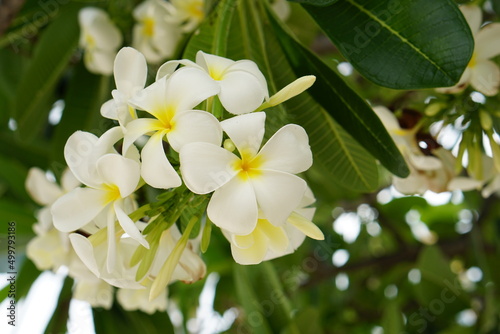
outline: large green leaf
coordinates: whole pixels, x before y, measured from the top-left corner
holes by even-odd
[[[295,38],[285,31],[282,25],[270,15],[273,28],[294,71],[298,76],[312,74],[316,75],[316,82],[308,91],[323,108],[352,136],[372,155],[380,161],[389,171],[398,176],[405,177],[410,173],[404,160],[384,126],[374,112],[359,95],[354,92],[337,74],[310,51],[299,43]],[[328,137],[329,132],[321,134]]]
[[[233,264],[233,272],[237,297],[245,312],[246,325],[247,329],[245,332],[262,334],[271,333],[271,330],[262,307],[257,297],[251,282],[250,271],[251,271],[249,267]]]
[[[454,1],[448,0],[343,0],[326,7],[319,7],[308,5],[304,7],[355,68],[368,79],[380,85],[398,89],[409,89],[453,86],[459,79],[473,54],[473,39],[468,25]]]
[[[13,102],[15,94],[15,91],[19,82],[20,74],[22,74],[27,65],[27,59],[7,49],[0,49],[0,68],[0,128],[7,128],[7,120],[12,116]]]
[[[79,31],[77,16],[80,4],[69,4],[60,9],[59,15],[42,34],[35,51],[33,59],[22,79],[17,90],[15,105],[15,117],[18,123],[19,135],[26,140],[33,139],[46,123],[50,108],[45,107],[52,97],[54,88],[65,69],[70,58],[73,54],[78,41]]]

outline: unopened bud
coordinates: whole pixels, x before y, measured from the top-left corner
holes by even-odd
[[[480,110],[479,112],[479,116],[481,127],[486,131],[488,131],[492,129],[493,124],[492,119],[489,113],[483,110]]]
[[[426,116],[431,117],[436,115],[437,114],[446,107],[446,104],[441,102],[434,102],[436,103],[432,103],[427,106],[424,112]]]
[[[230,139],[226,139],[223,144],[224,149],[229,150],[227,151],[233,152],[236,148],[234,142]]]

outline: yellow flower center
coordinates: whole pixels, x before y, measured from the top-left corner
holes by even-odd
[[[122,198],[118,186],[111,184],[112,185],[106,184],[103,187],[103,188],[106,192],[104,198],[104,203],[107,204],[111,202],[115,201],[121,198]]]
[[[196,18],[197,21],[201,21],[203,19],[204,15],[203,5],[203,1],[193,1],[187,6],[186,10],[190,16],[190,17],[195,18]]]
[[[154,35],[154,29],[155,23],[154,19],[150,18],[145,18],[143,21],[143,28],[142,30],[144,35],[151,37]]]
[[[87,33],[85,33],[84,39],[87,46],[87,48],[91,49],[95,47],[96,43],[95,40],[93,36]]]
[[[261,172],[260,168],[263,162],[262,156],[254,156],[250,154],[246,153],[242,153],[242,159],[237,161],[234,166],[235,170],[239,172],[238,175],[241,179],[246,180],[250,178],[259,176],[262,172]]]
[[[468,67],[471,68],[475,67],[477,63],[477,61],[476,52],[473,52],[473,54],[469,62]]]

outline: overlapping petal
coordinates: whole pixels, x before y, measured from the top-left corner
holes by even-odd
[[[251,182],[254,189],[258,204],[267,219],[274,225],[279,226],[284,224],[291,213],[299,204],[305,192],[307,186],[304,180],[294,175],[283,172],[275,171],[265,171],[260,175],[251,179]]]
[[[257,113],[246,114],[227,119],[221,122],[221,126],[231,139],[240,152],[245,151],[246,154],[256,155],[261,145],[265,130],[264,126],[266,117],[265,112],[255,112]]]
[[[166,189],[180,186],[182,183],[179,176],[166,157],[163,147],[163,140],[164,132],[158,132],[151,137],[143,148],[141,154],[142,159],[141,174],[144,180],[153,187],[158,188]]]
[[[251,183],[243,181],[239,177],[235,177],[226,184],[215,191],[212,196],[207,209],[207,213],[210,218],[216,225],[233,233],[243,235],[251,233],[254,229],[256,225],[258,216],[258,207],[255,193]]]
[[[140,52],[130,47],[124,47],[117,53],[114,64],[114,76],[117,90],[125,94],[130,97],[135,93],[144,88],[147,77],[147,65],[146,60]]]
[[[488,60],[484,60],[475,64],[474,70],[471,74],[470,82],[473,87],[485,95],[489,96],[493,96],[497,94],[499,89],[500,83],[500,68],[492,61]]]
[[[77,188],[57,199],[52,206],[51,210],[53,218],[54,226],[59,230],[63,232],[69,232],[74,231],[82,227],[88,223],[93,219],[104,209],[104,204],[105,192],[99,189],[85,188]]]
[[[57,198],[61,196],[63,192],[61,190],[56,184],[48,180],[44,172],[40,169],[35,167],[30,169],[26,178],[25,185],[26,189],[32,198],[39,204],[44,205],[48,205],[53,203]]]
[[[276,132],[261,149],[258,155],[262,161],[261,169],[266,169],[277,170],[294,174],[302,172],[310,168],[312,164],[312,152],[308,140],[308,136],[306,132],[301,126],[290,124],[283,127]]]
[[[135,191],[140,179],[140,167],[137,162],[117,154],[107,154],[98,159],[96,168],[98,173],[108,186],[116,186],[118,189],[122,198],[127,197]]]
[[[183,145],[195,142],[204,142],[220,146],[222,139],[222,129],[218,120],[211,114],[205,111],[191,110],[187,110],[176,114],[172,120],[173,127],[172,130],[167,133],[168,142],[175,151],[179,152]]]
[[[191,191],[197,194],[207,194],[219,188],[229,182],[238,172],[233,167],[238,160],[238,157],[223,148],[207,143],[192,143],[184,146],[180,152],[181,171],[184,182]]]

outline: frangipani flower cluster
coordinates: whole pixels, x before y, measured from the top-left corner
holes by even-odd
[[[157,64],[173,56],[176,49],[184,34],[192,32],[205,17],[205,0],[173,0],[169,1],[157,0],[145,0],[135,7],[132,14],[135,23],[132,30],[132,46],[143,54],[148,63]],[[123,41],[122,33],[107,12],[100,8],[94,7],[85,7],[79,13],[80,39],[80,47],[83,51],[84,64],[89,71],[96,74],[109,75],[113,73],[113,61]]]
[[[255,63],[249,60],[233,60],[201,52],[196,55],[196,62],[184,59],[166,62],[158,71],[155,81],[147,85],[147,65],[145,56],[134,48],[126,47],[118,52],[113,65],[116,89],[112,91],[112,99],[102,105],[101,114],[117,124],[99,136],[79,130],[70,136],[64,148],[64,155],[74,181],[69,188],[64,180],[65,190],[54,190],[49,208],[45,209],[48,225],[55,227],[52,233],[59,233],[81,267],[100,285],[118,287],[117,299],[129,309],[141,309],[147,312],[165,308],[168,284],[177,281],[194,282],[204,277],[207,269],[199,253],[200,236],[193,232],[196,225],[204,230],[212,224],[219,227],[228,241],[235,261],[241,264],[254,264],[294,252],[307,236],[323,240],[323,233],[312,223],[314,196],[304,180],[298,176],[312,165],[312,155],[305,129],[295,124],[285,125],[265,141],[266,108],[274,106],[304,91],[315,82],[312,76],[301,77],[270,97],[265,77]],[[145,187],[154,188],[163,193],[155,199],[148,199]],[[200,244],[209,244],[205,232]],[[87,283],[79,288],[84,291]]]
[[[417,141],[417,134],[418,128],[405,129],[401,127],[394,113],[384,107],[374,107],[374,110],[379,117],[398,147],[406,161],[410,170],[410,175],[406,178],[392,177],[393,186],[400,192],[404,194],[422,194],[429,190],[437,193],[461,189],[465,191],[475,189],[481,187],[481,182],[469,177],[459,176],[456,170],[456,158],[447,150],[439,146],[430,148],[428,154],[424,154]]]

